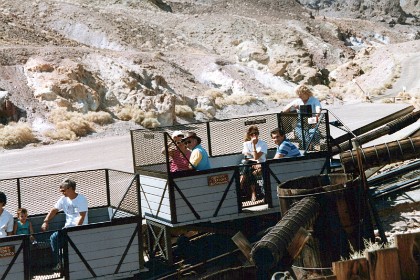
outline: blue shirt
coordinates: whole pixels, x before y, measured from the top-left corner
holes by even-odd
[[[276,155],[277,154],[281,154],[285,157],[293,157],[300,156],[301,154],[298,148],[292,143],[286,139],[277,147]]]
[[[195,166],[194,166],[197,171],[202,170],[206,170],[211,168],[211,167],[208,154],[206,150],[200,145],[198,145],[192,149],[194,150],[198,150],[200,153],[202,157],[199,163]]]

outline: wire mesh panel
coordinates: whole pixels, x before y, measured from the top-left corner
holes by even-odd
[[[110,202],[110,206],[114,208],[119,208],[116,213],[114,217],[120,217],[127,216],[127,213],[130,213],[134,215],[141,215],[138,211],[139,206],[139,202],[137,198],[136,186],[136,182],[134,174],[130,173],[113,170],[109,170],[109,182]]]
[[[65,173],[47,175],[41,176],[20,178],[20,185],[21,207],[26,207],[31,215],[42,214],[48,212],[62,195],[59,191],[59,184],[66,178],[70,178],[76,182],[76,192],[82,194],[87,198],[89,207],[107,206],[106,191],[106,185],[105,170],[94,170],[92,171],[88,171]]]
[[[223,120],[219,120],[205,123],[199,123],[159,128],[148,130],[144,129],[131,131],[133,150],[133,157],[136,173],[140,170],[155,171],[165,174],[168,169],[165,155],[163,152],[165,144],[165,131],[168,140],[174,131],[179,130],[185,133],[188,131],[194,131],[201,139],[201,146],[208,151],[210,157],[241,153],[244,140],[247,129],[252,125],[256,125],[260,133],[259,138],[267,143],[269,149],[276,147],[271,138],[270,131],[279,126],[284,129],[287,134],[287,138],[297,145],[301,150],[310,151],[328,151],[328,115],[327,111],[323,110],[317,119],[315,114],[307,114],[285,113],[254,116]]]
[[[328,135],[327,124],[327,113],[322,112],[319,116],[319,118],[316,118],[316,114],[312,114],[280,113],[280,127],[286,132],[286,136],[290,141],[298,146],[300,150],[311,151],[328,151],[328,140],[327,133]]]
[[[165,140],[165,131],[169,137],[170,137],[174,131],[179,130],[185,133],[188,131],[194,131],[202,140],[201,145],[206,149],[208,149],[207,131],[206,123],[200,123],[196,124],[192,124],[158,128],[150,130],[140,129],[142,130],[132,130],[131,133],[133,149],[133,158],[135,167],[141,167],[142,170],[165,172],[167,171],[166,158],[162,151],[164,150]]]
[[[86,196],[90,208],[108,206],[107,197],[107,183],[105,170],[92,170],[86,171],[54,174],[20,178],[14,179],[0,180],[0,189],[6,194],[8,199],[7,203],[7,207],[13,214],[20,207],[27,208],[30,215],[36,215],[48,213],[62,195],[59,191],[59,184],[66,178],[70,178],[76,182],[76,191]]]
[[[239,153],[242,151],[244,141],[247,129],[252,125],[258,126],[259,132],[259,138],[267,143],[269,148],[274,148],[275,146],[270,136],[270,131],[278,126],[277,114],[272,114],[270,115],[254,116],[243,118],[230,119],[228,120],[211,122],[209,123],[211,135],[211,155],[216,156],[228,154]]]

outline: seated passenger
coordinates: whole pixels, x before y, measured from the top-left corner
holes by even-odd
[[[36,240],[35,239],[32,234],[34,233],[31,221],[27,218],[28,214],[27,209],[23,208],[19,208],[17,211],[17,220],[14,225],[13,235],[21,235],[30,234],[30,239],[32,242]]]
[[[286,157],[296,157],[301,155],[301,154],[298,148],[286,138],[285,133],[282,129],[276,128],[277,129],[273,129],[270,133],[273,140],[277,147],[276,153],[273,159],[276,159]]]
[[[259,131],[257,126],[253,125],[248,128],[243,146],[242,155],[243,153],[245,157],[246,163],[261,163],[266,161],[266,156],[268,149],[267,143],[259,139]],[[256,202],[256,186],[257,180],[256,176],[260,175],[261,171],[261,165],[254,165],[250,166],[245,166],[242,170],[240,179],[241,189],[244,190],[244,186],[246,185],[250,186],[251,192],[251,200]]]
[[[206,150],[201,146],[201,138],[197,136],[195,132],[187,132],[187,133],[183,139],[183,142],[185,142],[187,148],[191,151],[190,160],[190,164],[189,168],[197,170],[197,171],[210,169],[211,167],[208,154]]]
[[[171,139],[172,138],[173,142],[171,141],[168,145],[168,153],[170,160],[170,172],[174,172],[178,171],[187,170],[189,169],[189,161],[191,153],[187,148],[184,142],[181,141],[184,136],[181,131],[173,131]],[[162,151],[163,155],[165,152],[165,148],[163,148]]]
[[[317,98],[313,96],[313,92],[305,85],[300,85],[295,88],[295,92],[298,98],[294,100],[286,106],[282,111],[286,113],[288,112],[297,111],[298,115],[298,121],[295,130],[295,134],[302,142],[305,138],[305,145],[308,145],[309,141],[313,138],[312,143],[319,143],[320,137],[319,132],[315,131],[314,125],[309,126],[309,129],[302,130],[301,115],[300,106],[305,105],[311,106],[311,113],[315,115],[317,123],[321,112],[321,103]]]

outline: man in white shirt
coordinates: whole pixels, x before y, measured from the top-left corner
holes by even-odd
[[[43,231],[48,231],[49,223],[56,215],[59,211],[63,211],[66,216],[66,220],[64,228],[88,224],[88,201],[84,195],[76,193],[76,182],[70,179],[65,179],[60,185],[60,192],[64,195],[56,203],[47,215],[41,227]],[[62,240],[61,231],[57,231],[52,234],[50,238],[51,246],[54,257],[55,270],[60,270],[61,268],[59,262],[59,251],[62,246]]]
[[[6,195],[2,192],[0,192],[0,238],[9,236],[13,234],[13,229],[14,221],[13,217],[8,211],[4,209],[5,205],[6,205],[7,199]]]

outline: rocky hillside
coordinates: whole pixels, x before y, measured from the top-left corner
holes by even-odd
[[[383,97],[401,75],[402,63],[418,61],[420,50],[419,4],[417,0],[396,1],[388,0],[373,1],[361,0],[344,1],[324,0],[315,1],[223,0],[152,0],[146,1],[124,0],[116,1],[48,0],[44,1],[2,0],[0,4],[0,120],[6,129],[10,121],[26,122],[39,141],[71,139],[98,131],[97,125],[136,127],[140,125],[147,127],[226,117],[281,107],[293,97],[293,88],[298,84],[306,83],[314,88],[316,94],[324,104],[366,99],[367,92],[372,99]],[[50,132],[65,128],[63,122],[82,115],[83,122],[102,119],[81,133],[68,124],[66,128],[74,131],[71,138]],[[419,88],[415,82],[406,90],[411,102],[418,102]],[[94,111],[103,114],[93,116]]]

